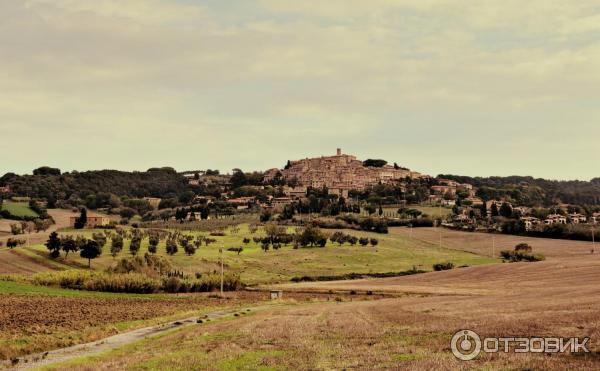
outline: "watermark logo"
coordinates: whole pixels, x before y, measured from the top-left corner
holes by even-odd
[[[588,345],[589,341],[589,337],[581,338],[536,337],[493,337],[481,339],[479,335],[471,330],[460,330],[451,338],[451,346],[452,352],[456,358],[465,361],[469,361],[475,359],[482,351],[485,353],[511,352],[518,353],[589,353]]]
[[[478,334],[473,331],[469,330],[461,330],[453,335],[451,342],[451,346],[452,352],[456,358],[464,361],[468,361],[474,359],[480,354],[482,345],[481,340]]]

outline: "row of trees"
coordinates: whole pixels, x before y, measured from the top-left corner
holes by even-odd
[[[69,253],[79,251],[82,258],[88,259],[88,267],[91,267],[91,260],[96,258],[102,254],[102,249],[107,240],[102,243],[95,239],[87,239],[81,235],[76,238],[68,236],[59,237],[56,232],[52,232],[49,237],[45,245],[50,252],[50,256],[53,258],[59,257],[61,251],[65,252],[65,257],[67,257]]]
[[[53,222],[51,219],[41,219],[37,218],[32,221],[22,221],[19,223],[10,223],[11,233],[14,235],[18,235],[31,233],[36,232],[44,232],[52,226]]]

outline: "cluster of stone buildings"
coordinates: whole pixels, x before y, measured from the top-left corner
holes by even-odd
[[[349,190],[363,190],[368,187],[378,184],[385,184],[410,178],[414,179],[422,177],[420,173],[388,165],[380,167],[372,167],[364,166],[362,161],[351,155],[342,154],[341,149],[337,149],[336,155],[313,158],[308,158],[289,162],[285,169],[269,169],[265,175],[265,181],[269,182],[279,176],[289,182],[294,181],[303,188],[309,187],[318,188],[327,187],[330,194],[335,194],[347,198]]]
[[[429,202],[433,204],[440,203],[448,205],[453,205],[457,195],[460,191],[469,195],[464,199],[474,206],[482,205],[483,201],[480,198],[476,197],[476,191],[472,184],[460,183],[453,180],[445,179],[437,179],[437,185],[431,186],[431,194],[429,197]]]
[[[600,213],[595,213],[589,218],[585,215],[578,213],[571,213],[566,215],[556,214],[550,214],[543,220],[535,217],[529,216],[521,217],[521,219],[525,224],[526,230],[531,230],[535,229],[540,226],[545,225],[568,224],[579,224],[592,223],[594,224],[600,221]]]

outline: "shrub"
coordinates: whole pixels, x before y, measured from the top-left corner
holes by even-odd
[[[216,290],[220,288],[220,274],[210,274],[202,275],[196,279],[178,276],[165,277],[161,279],[152,278],[140,273],[116,273],[94,272],[79,270],[69,270],[60,272],[40,273],[33,276],[31,280],[34,284],[40,285],[82,290],[112,292],[145,294],[163,291],[172,293],[181,292],[207,292]],[[226,274],[224,278],[224,290],[229,291],[237,290],[242,286],[239,276]]]
[[[243,250],[243,247],[231,247],[227,249],[229,251],[236,252],[238,256]]]
[[[517,245],[516,245],[514,250],[526,253],[531,253],[532,251],[532,247],[526,243],[521,243]]]
[[[515,250],[513,251],[507,250],[503,250],[500,254],[502,258],[510,262],[522,262],[520,261],[531,262],[542,261],[546,259],[543,255],[539,254],[534,255]]]
[[[449,270],[454,268],[454,264],[451,262],[447,262],[443,263],[437,263],[433,265],[433,267],[434,271],[438,271]]]

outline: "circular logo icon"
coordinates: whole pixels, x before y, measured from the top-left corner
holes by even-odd
[[[454,334],[451,340],[451,346],[452,352],[456,358],[465,361],[473,360],[475,358],[480,354],[482,345],[481,340],[478,334],[470,330],[461,330]]]

